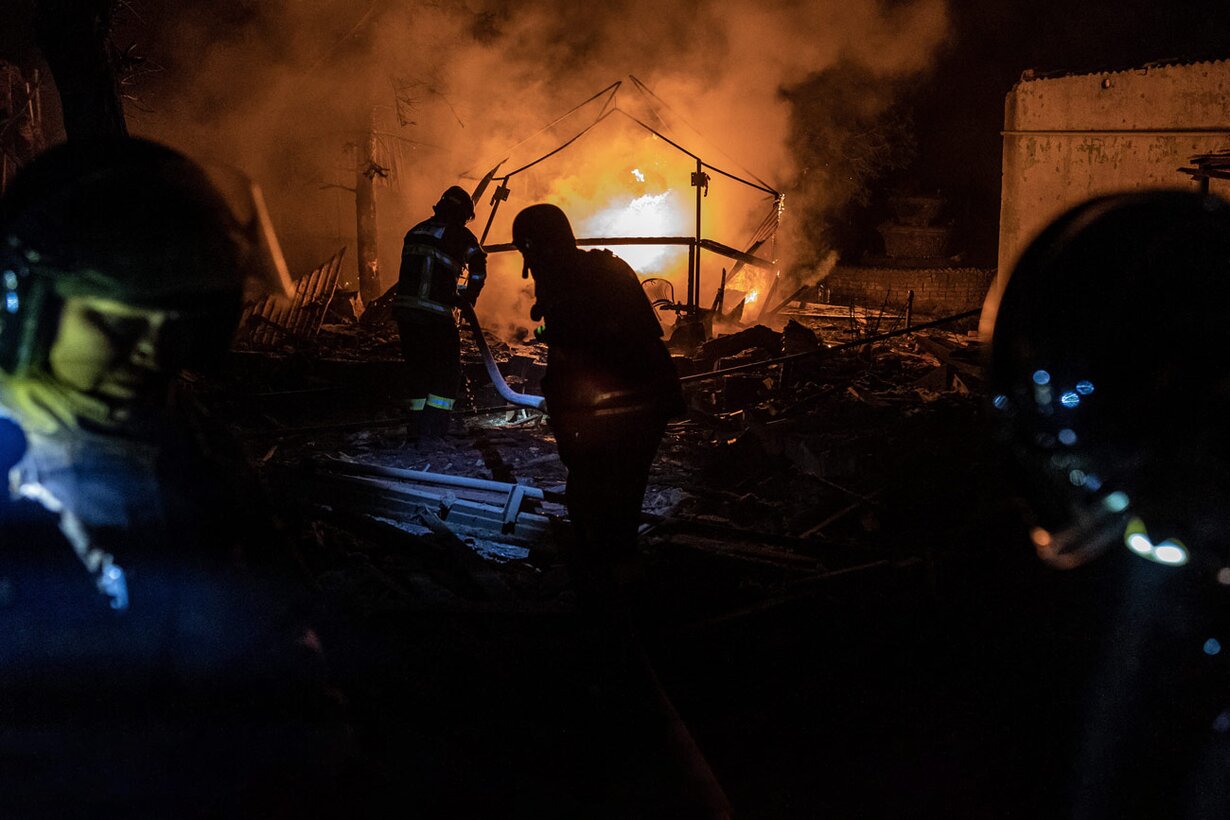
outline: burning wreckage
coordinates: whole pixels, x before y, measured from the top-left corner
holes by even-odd
[[[636,262],[644,292],[664,327],[686,401],[686,415],[670,424],[645,493],[639,538],[645,566],[634,587],[637,634],[575,616],[585,610],[570,563],[568,503],[541,389],[545,354],[526,328],[482,329],[473,308],[461,308],[470,333],[462,349],[468,391],[458,401],[453,434],[409,448],[403,439],[409,393],[390,294],[367,303],[341,288],[344,250],[298,280],[291,295],[249,303],[223,373],[182,385],[203,416],[238,433],[293,530],[291,536],[319,594],[317,624],[369,755],[400,774],[381,785],[455,810],[463,794],[490,805],[573,806],[578,817],[595,805],[628,809],[648,788],[656,803],[686,797],[725,817],[725,795],[658,677],[686,693],[704,664],[688,651],[776,621],[773,615],[856,590],[926,586],[927,571],[958,523],[931,509],[911,478],[942,449],[968,447],[976,437],[952,435],[978,421],[979,349],[962,331],[975,312],[935,317],[902,308],[831,304],[821,281],[786,283],[770,263],[783,197],[768,185],[725,172],[614,103],[618,84],[601,93],[596,121],[539,158],[500,176],[500,162],[479,182],[476,199],[494,183],[484,240],[519,177],[617,116],[649,134],[654,144],[687,157],[695,207],[691,236],[659,217],[670,191],[621,199],[623,236],[582,225],[581,245],[655,251]],[[718,178],[755,192],[768,211],[741,249],[707,238],[701,229],[709,186]],[[693,699],[688,721],[725,762],[722,781],[740,760],[738,736],[723,743]],[[953,492],[970,489],[965,451],[949,459]],[[739,801],[760,802],[746,784],[733,783]],[[460,782],[471,769],[483,772],[484,788]],[[578,796],[558,795],[559,783],[583,783]]]
[[[488,254],[514,252],[514,245],[486,242],[513,180],[567,149],[607,119],[621,117],[692,162],[695,206],[692,236],[606,236],[578,238],[577,245],[650,253],[647,264],[671,266],[655,249],[687,247],[683,273],[637,266],[647,296],[661,317],[688,400],[688,418],[672,423],[646,498],[642,531],[645,544],[692,549],[803,572],[810,580],[884,567],[903,556],[887,550],[849,548],[872,532],[894,469],[895,430],[909,436],[910,419],[956,404],[981,384],[980,348],[965,332],[977,310],[942,317],[914,316],[912,290],[901,310],[870,306],[826,304],[827,289],[818,281],[782,288],[782,274],[761,253],[775,242],[784,197],[772,187],[717,168],[617,104],[617,82],[575,108],[601,103],[596,119],[552,149],[502,175],[500,162],[481,178],[473,195],[477,203],[495,183],[482,236]],[[562,468],[554,454],[539,388],[546,353],[523,326],[502,337],[482,329],[472,307],[460,309],[470,332],[462,344],[468,395],[457,405],[464,429],[437,445],[411,451],[400,447],[405,418],[400,355],[391,307],[395,288],[367,305],[339,289],[344,250],[298,281],[293,300],[267,299],[246,308],[231,368],[236,390],[222,391],[236,424],[295,502],[337,515],[364,516],[412,537],[431,534],[499,562],[525,564],[528,578],[550,566],[561,531],[567,531]],[[704,236],[702,219],[711,175],[719,175],[768,199],[768,212],[742,251]],[[653,230],[656,212],[644,210],[650,194],[625,205],[637,220],[613,222]],[[723,260],[719,283],[702,289],[702,254]],[[666,105],[633,76],[633,86],[654,115]],[[834,534],[855,522],[855,536]]]

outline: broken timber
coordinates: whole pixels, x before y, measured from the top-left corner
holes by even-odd
[[[293,299],[289,300],[271,295],[245,306],[240,322],[240,332],[254,348],[270,348],[280,343],[284,336],[311,338],[318,332],[328,306],[337,288],[342,260],[346,250],[344,246],[329,260],[296,282]]]

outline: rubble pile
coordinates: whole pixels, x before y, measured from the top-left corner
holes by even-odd
[[[720,589],[697,593],[720,609],[773,594],[798,581],[888,566],[909,566],[926,556],[915,538],[901,544],[885,527],[909,461],[930,441],[926,428],[978,412],[974,395],[981,384],[980,347],[966,335],[936,328],[865,343],[879,334],[904,328],[905,317],[852,308],[798,303],[780,332],[759,324],[672,351],[685,385],[689,414],[671,424],[652,473],[644,507],[643,545],[652,570],[665,586],[677,572],[695,573],[695,561],[711,563],[702,574]],[[386,529],[367,546],[378,556],[393,541],[403,553],[408,538],[448,539],[517,578],[516,588],[523,599],[542,599],[563,591],[552,572],[560,567],[559,547],[568,537],[562,494],[565,475],[543,413],[505,405],[488,380],[472,339],[463,331],[463,364],[468,384],[449,438],[417,449],[405,446],[401,353],[395,324],[371,310],[357,321],[326,321],[312,339],[284,340],[277,349],[234,353],[227,388],[217,390],[218,411],[242,437],[285,502],[319,523],[306,537],[319,540],[322,531]],[[510,387],[535,394],[545,368],[545,347],[488,337],[487,341]],[[519,497],[511,514],[508,490],[501,496],[434,487],[387,470],[469,478],[534,489],[534,498]],[[393,573],[381,589],[402,589],[408,602],[422,581],[408,584]],[[346,571],[336,557],[320,553],[325,575]],[[371,579],[372,555],[358,561],[359,575]],[[464,583],[453,592],[463,598],[476,588]],[[353,476],[353,472],[385,470],[385,475]]]

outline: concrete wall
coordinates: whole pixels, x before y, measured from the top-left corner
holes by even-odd
[[[946,316],[978,308],[982,303],[995,273],[993,269],[968,268],[914,269],[856,267],[839,265],[822,282],[829,290],[829,301],[834,304],[853,304],[877,308],[888,298],[888,306],[898,308],[904,307],[910,290],[915,292],[913,313],[923,315]]]
[[[1023,249],[1044,226],[1067,209],[1091,197],[1112,192],[1158,187],[1196,189],[1196,182],[1178,171],[1194,155],[1230,149],[1230,61],[1218,61],[1094,74],[1022,80],[1007,95],[1005,105],[998,273],[980,325],[984,335],[990,331],[1000,292]],[[1211,190],[1224,195],[1230,191],[1224,183],[1214,182]]]

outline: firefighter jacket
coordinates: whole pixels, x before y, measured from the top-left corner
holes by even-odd
[[[474,234],[462,224],[449,223],[434,217],[413,227],[405,236],[395,308],[400,318],[411,318],[425,314],[451,317],[451,313],[459,298],[458,285],[463,269],[468,269],[469,277],[462,295],[473,305],[486,279],[486,255]]]
[[[548,345],[548,365],[542,388],[553,417],[567,414],[593,416],[647,414],[664,419],[680,415],[684,410],[680,384],[670,355],[662,341],[662,330],[635,272],[625,262],[606,250],[577,251],[555,270],[536,271],[536,292],[538,299],[533,312],[544,320],[544,338]]]

